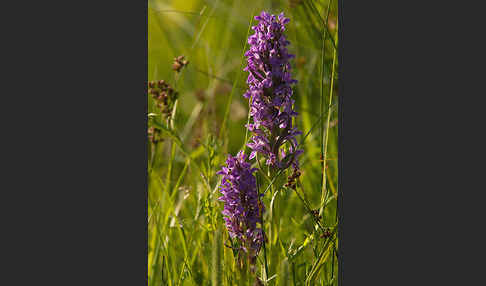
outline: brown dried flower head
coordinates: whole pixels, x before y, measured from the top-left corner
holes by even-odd
[[[174,62],[172,66],[172,69],[177,72],[180,72],[182,68],[188,65],[189,61],[185,60],[184,56],[181,56],[174,58]]]
[[[156,81],[158,82],[152,81],[148,82],[149,87],[148,92],[152,97],[155,101],[155,104],[162,113],[167,119],[171,115],[173,108],[175,102],[178,97],[178,92],[173,89],[170,85],[163,80]]]

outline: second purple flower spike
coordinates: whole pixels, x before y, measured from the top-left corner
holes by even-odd
[[[259,202],[255,176],[253,174],[257,169],[251,167],[250,163],[246,162],[246,156],[241,150],[235,158],[229,155],[226,161],[226,165],[216,174],[223,175],[221,182],[220,191],[223,195],[218,199],[224,202],[224,209],[222,213],[230,236],[239,240],[242,244],[243,249],[250,254],[250,257],[255,257],[258,253],[262,244],[263,234],[261,229],[257,228],[257,224],[260,220],[261,214],[264,210],[262,205]]]

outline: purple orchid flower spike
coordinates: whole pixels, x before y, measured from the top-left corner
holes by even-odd
[[[298,148],[296,136],[302,133],[292,125],[292,118],[298,115],[292,108],[294,101],[292,97],[293,92],[291,86],[297,82],[291,76],[290,60],[296,56],[288,53],[286,46],[291,43],[284,37],[285,26],[290,20],[282,13],[277,16],[268,14],[264,10],[260,15],[255,17],[259,24],[251,28],[256,32],[247,39],[251,47],[245,54],[248,64],[244,70],[249,72],[247,81],[249,88],[243,96],[250,99],[250,115],[254,122],[245,126],[253,133],[247,146],[252,149],[250,160],[260,153],[267,159],[266,164],[274,168],[285,169],[291,165],[295,168],[299,168],[297,158],[303,151]]]
[[[222,196],[218,199],[224,203],[224,207],[223,212],[225,223],[231,238],[236,238],[242,243],[244,251],[249,253],[251,257],[255,257],[259,252],[262,244],[263,236],[261,228],[257,228],[257,224],[260,220],[261,214],[264,210],[263,204],[259,204],[259,196],[257,191],[256,180],[253,174],[257,169],[251,168],[251,164],[246,161],[246,156],[241,150],[236,157],[229,155],[226,161],[226,165],[216,174],[222,175],[220,190]]]

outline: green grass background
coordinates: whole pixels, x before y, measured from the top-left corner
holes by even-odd
[[[162,121],[149,120],[149,126],[155,125],[163,130],[164,141],[148,148],[148,285],[253,285],[256,276],[262,279],[262,285],[337,285],[338,248],[337,231],[337,168],[338,68],[336,47],[338,42],[337,1],[298,0],[272,1],[233,0],[205,1],[200,0],[148,1],[148,80],[166,80],[180,93],[174,116],[173,126],[165,127]],[[295,109],[300,114],[294,123],[305,133],[298,138],[305,152],[300,158],[302,174],[296,191],[278,187],[285,183],[287,172],[276,180],[263,199],[267,211],[264,216],[264,228],[268,238],[266,248],[267,274],[263,249],[258,258],[254,274],[245,275],[245,271],[240,271],[232,250],[223,244],[230,244],[221,214],[222,206],[217,188],[220,178],[215,173],[224,162],[228,153],[235,155],[244,145],[249,102],[242,95],[246,89],[247,73],[242,71],[247,62],[243,56],[250,25],[256,24],[252,18],[263,10],[275,14],[282,12],[292,21],[287,25],[286,35],[290,42],[289,51],[297,56],[292,62],[293,76],[300,82],[294,86]],[[190,63],[177,77],[171,67],[173,59],[183,54]],[[261,193],[269,184],[262,175],[257,174]],[[155,106],[152,98],[148,95],[149,113],[160,114]],[[318,227],[309,209],[321,211]],[[330,231],[330,237],[322,237],[323,229]],[[326,169],[321,163],[326,160]]]

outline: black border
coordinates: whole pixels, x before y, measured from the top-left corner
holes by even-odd
[[[147,142],[146,138],[147,108],[146,91],[148,51],[147,1],[89,2],[84,1],[68,7],[63,3],[32,3],[3,9],[18,19],[9,21],[5,44],[13,44],[13,50],[3,52],[12,62],[2,86],[12,88],[2,93],[18,101],[7,108],[13,112],[5,121],[17,134],[11,136],[14,142],[11,147],[2,149],[12,156],[12,167],[6,170],[3,178],[13,180],[1,190],[19,197],[2,201],[14,208],[4,217],[16,228],[2,230],[14,239],[5,245],[13,254],[7,275],[20,271],[12,277],[16,283],[0,283],[4,285],[12,285],[30,278],[37,284],[60,285],[134,285],[147,284]]]

